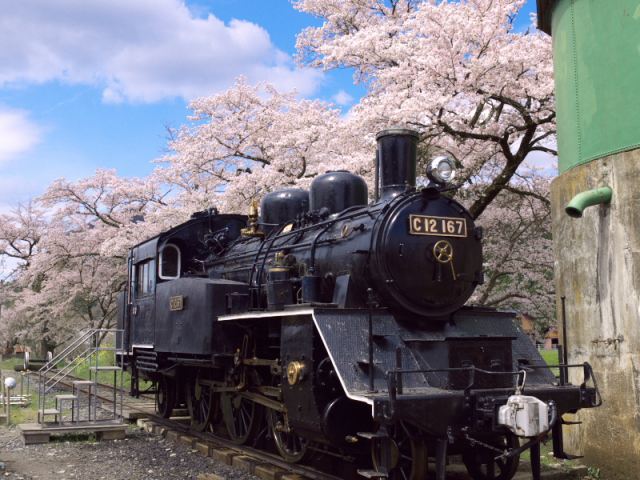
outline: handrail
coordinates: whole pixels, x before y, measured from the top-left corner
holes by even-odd
[[[71,362],[61,369],[56,372],[53,376],[45,380],[45,388],[48,393],[54,387],[65,377],[83,361],[87,359],[91,356],[94,351],[90,348],[87,348],[80,354],[74,358]]]
[[[403,381],[402,376],[405,374],[421,374],[443,372],[467,372],[469,375],[469,384],[463,389],[465,397],[469,396],[475,384],[476,372],[487,375],[496,376],[512,376],[516,378],[516,385],[512,388],[519,389],[524,389],[524,385],[519,385],[519,379],[522,374],[526,376],[526,372],[530,372],[534,370],[549,370],[553,368],[565,369],[567,372],[569,368],[582,368],[583,372],[583,381],[579,387],[581,391],[585,391],[589,382],[593,383],[593,398],[586,398],[591,400],[591,407],[599,407],[602,403],[602,399],[592,367],[588,362],[573,364],[543,365],[528,365],[524,366],[518,370],[506,371],[491,371],[473,366],[429,369],[410,369],[399,367],[390,369],[385,372],[387,383],[387,389],[389,400],[389,414],[391,419],[395,414],[395,406],[398,396],[403,394]],[[568,374],[564,373],[564,378],[568,378]],[[568,386],[565,384],[560,384],[559,387]]]
[[[60,369],[57,370],[49,380],[55,379],[57,376],[62,375],[60,374],[64,375],[67,373],[65,372],[69,367],[69,366],[76,362],[80,358],[88,356],[91,352],[91,348],[87,347],[84,351],[74,357],[71,361],[71,362],[66,365]]]
[[[63,350],[56,355],[56,357],[61,354],[64,353],[62,352],[68,348],[71,344],[67,342],[72,342],[70,341],[76,342],[79,337],[77,332],[71,335],[70,335],[60,342],[58,345],[67,345]],[[85,334],[87,330],[80,330],[80,335],[84,335]],[[52,356],[52,360],[56,359]]]
[[[65,358],[68,354],[68,353],[76,348],[87,340],[99,333],[103,333],[118,332],[118,329],[100,328],[95,329],[90,329],[86,330],[73,342],[66,347],[54,357],[43,366],[40,370],[46,369],[50,370],[50,369],[54,368],[57,363]]]
[[[98,368],[100,361],[99,354],[101,350],[99,346],[109,334],[114,334],[114,346],[113,350],[115,357],[114,361],[117,367],[124,360],[118,357],[118,353],[122,353],[123,330],[115,328],[98,328],[82,331],[78,337],[54,357],[39,369],[39,400],[38,404],[39,414],[39,422],[43,423],[47,402],[47,395],[67,376],[83,362],[90,361],[90,379],[97,383]],[[114,405],[113,416],[117,419],[117,404],[116,400],[117,374],[114,372]],[[122,417],[123,400],[122,393],[123,374],[120,372],[120,417]],[[49,375],[52,370],[57,367],[65,360],[68,362]],[[96,414],[96,403],[94,400],[93,405],[94,419]],[[91,370],[95,366],[95,375],[92,380]],[[91,410],[91,398],[88,406]]]
[[[43,365],[40,369],[40,371],[48,371],[53,368],[72,351],[87,340],[93,335],[93,330],[88,330],[65,348],[49,361]]]
[[[67,370],[66,373],[58,378],[59,372],[55,373],[52,380],[45,377],[54,368],[65,358],[89,339],[95,335],[94,330],[88,330],[79,337],[62,351],[44,365],[39,371],[39,409],[44,413],[46,405],[46,394],[50,392],[54,386],[58,384],[70,370]],[[91,349],[89,346],[81,355],[87,354],[85,358],[91,355]],[[75,359],[71,363],[72,365],[75,361]]]

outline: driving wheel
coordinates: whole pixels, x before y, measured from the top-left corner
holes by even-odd
[[[187,390],[186,394],[188,410],[191,418],[191,427],[197,431],[204,431],[212,420],[218,408],[218,396],[209,385],[202,384],[198,376],[191,381],[187,382]]]
[[[255,437],[260,429],[263,418],[263,410],[261,406],[237,393],[222,393],[220,400],[223,419],[230,441],[235,444],[240,445],[244,444]]]
[[[157,386],[155,396],[157,413],[164,418],[170,418],[170,417],[175,406],[176,398],[176,394],[175,381],[169,377],[161,376],[157,383]]]
[[[268,422],[272,437],[276,447],[281,457],[288,463],[296,463],[302,461],[306,455],[308,450],[308,440],[294,433],[288,426],[283,413],[270,409],[268,411]]]
[[[503,451],[519,447],[519,439],[514,435],[508,434],[485,438],[479,438],[482,442],[495,448],[493,449],[489,448],[480,444],[468,445],[463,452],[463,461],[468,472],[474,480],[510,480],[517,472],[519,461],[519,455],[508,458],[494,459],[501,454],[496,450]]]
[[[418,430],[403,422],[388,427],[389,439],[373,438],[371,446],[372,463],[376,471],[389,470],[388,478],[396,480],[422,480],[426,477],[428,469],[427,449],[425,440],[418,434]],[[389,452],[384,452],[386,447]]]

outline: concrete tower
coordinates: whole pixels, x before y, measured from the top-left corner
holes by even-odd
[[[553,228],[558,319],[562,317],[562,297],[566,298],[567,344],[570,363],[590,362],[596,373],[604,401],[602,408],[580,411],[581,426],[566,428],[567,450],[584,454],[588,463],[599,466],[606,479],[640,478],[640,0],[538,0],[539,28],[552,35],[556,89],[559,161],[559,175],[552,184]],[[576,382],[580,374],[569,377]]]

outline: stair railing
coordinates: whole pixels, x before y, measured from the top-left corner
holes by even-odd
[[[117,355],[123,351],[123,330],[99,328],[83,331],[80,335],[43,366],[39,369],[39,422],[43,423],[45,414],[48,393],[52,391],[63,379],[67,377],[83,362],[89,363],[89,379],[94,382],[94,388],[89,390],[89,412],[93,406],[94,421],[96,417],[97,399],[98,375],[100,371],[99,358],[99,352],[105,350],[114,351],[114,368],[119,366],[120,370],[113,370],[114,375],[113,384],[113,417],[117,419],[117,404],[116,400],[117,384],[117,372],[120,371],[120,399],[119,404],[120,416],[122,420],[123,398],[123,371],[122,359]],[[101,343],[106,339],[109,334],[114,334],[114,348],[100,347]]]
[[[63,368],[53,370],[52,376],[48,377],[45,376],[45,394],[50,391],[61,381],[76,368],[78,367],[81,362],[87,359],[92,355],[93,351],[91,348],[86,348],[85,350],[76,356],[69,362],[62,367]]]

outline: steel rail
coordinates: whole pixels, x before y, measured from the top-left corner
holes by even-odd
[[[151,414],[146,409],[127,402],[123,405],[129,410],[147,414],[145,419],[183,434],[187,434],[197,439],[205,441],[217,448],[222,448],[232,451],[238,455],[246,455],[260,463],[268,464],[285,470],[289,473],[301,475],[306,479],[317,480],[343,480],[342,478],[302,464],[291,464],[286,462],[277,455],[248,446],[239,446],[230,442],[225,437],[208,432],[199,432],[191,429],[189,425],[177,420],[166,419],[157,415]],[[112,395],[107,396],[101,395],[96,391],[95,397],[107,403],[113,403]],[[71,386],[72,380],[84,380],[73,376],[68,376],[70,383],[60,382],[61,385]],[[113,391],[113,386],[98,383],[97,388],[108,388]],[[155,400],[154,396],[149,395],[142,397],[151,400]],[[319,449],[319,452],[329,455],[332,453]]]
[[[286,462],[278,456],[262,450],[247,446],[239,446],[231,443],[225,438],[213,433],[192,431],[189,426],[175,420],[167,419],[157,416],[152,416],[147,419],[153,422],[189,435],[198,439],[211,443],[220,448],[224,448],[235,452],[239,455],[246,455],[265,463],[284,469],[289,473],[301,475],[308,479],[319,480],[344,480],[340,477],[326,473],[311,467],[299,464],[291,464]]]

